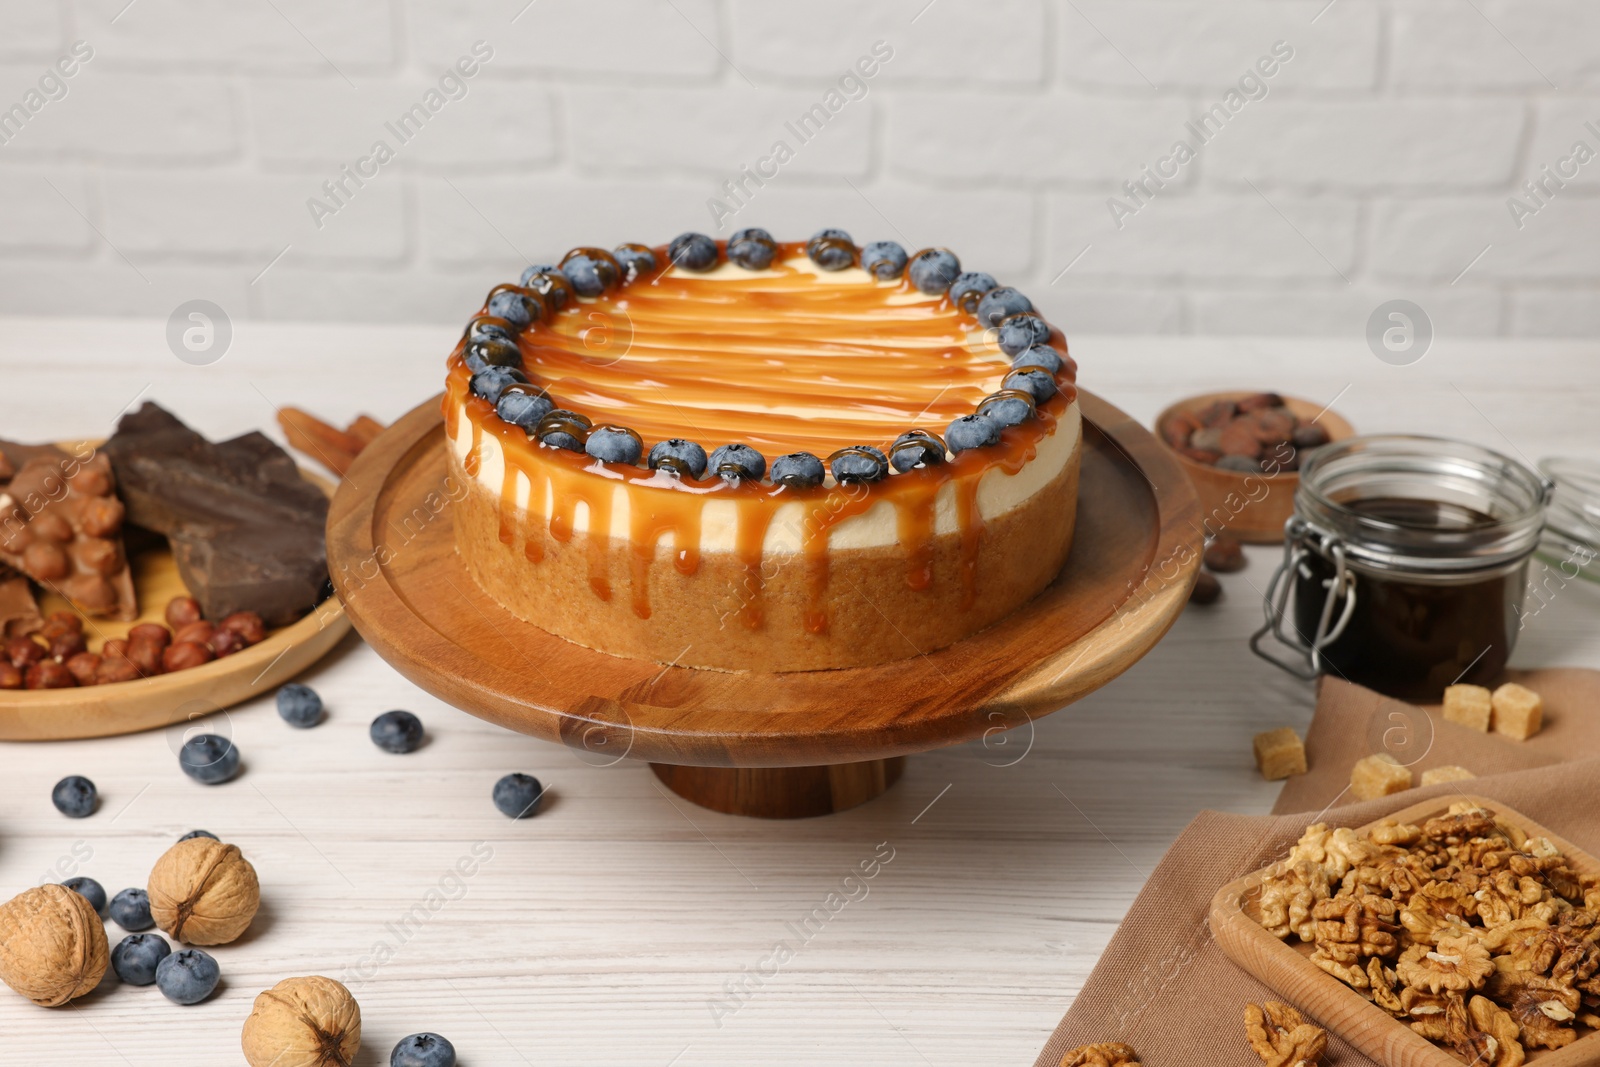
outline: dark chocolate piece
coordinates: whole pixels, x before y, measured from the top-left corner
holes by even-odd
[[[220,619],[239,611],[256,611],[270,627],[286,625],[305,615],[322,599],[327,573],[324,533],[328,506],[326,495],[303,477],[288,454],[257,431],[220,443],[212,443],[157,405],[148,403],[121,419],[116,434],[102,447],[116,471],[130,522],[167,536],[186,587],[200,603],[207,619]]]

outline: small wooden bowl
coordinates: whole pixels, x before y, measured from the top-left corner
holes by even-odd
[[[1281,544],[1284,525],[1294,512],[1294,498],[1299,482],[1298,472],[1288,471],[1272,475],[1236,472],[1197,462],[1169,447],[1160,430],[1169,417],[1180,413],[1195,413],[1220,400],[1236,401],[1261,391],[1238,390],[1212,393],[1181,400],[1162,411],[1154,426],[1156,439],[1177,459],[1195,487],[1201,508],[1201,523],[1208,538],[1223,532],[1249,544]],[[1354,428],[1340,416],[1318,404],[1291,397],[1283,397],[1286,408],[1304,423],[1314,421],[1325,428],[1334,442],[1354,436]]]

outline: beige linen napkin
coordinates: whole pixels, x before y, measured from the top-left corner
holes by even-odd
[[[1147,1067],[1261,1067],[1243,1036],[1243,1005],[1276,995],[1230,962],[1212,938],[1206,919],[1212,898],[1221,886],[1281,858],[1309,822],[1359,826],[1424,799],[1469,792],[1505,803],[1593,854],[1600,855],[1600,671],[1561,669],[1512,674],[1545,698],[1545,726],[1525,743],[1445,722],[1436,709],[1417,708],[1336,679],[1324,679],[1307,741],[1309,774],[1289,780],[1275,809],[1279,814],[1259,818],[1204,811],[1175,842],[1135,901],[1083,989],[1037,1059],[1035,1067],[1056,1067],[1067,1049],[1096,1041],[1131,1043]],[[1478,774],[1477,780],[1410,790],[1378,801],[1354,803],[1346,788],[1353,763],[1365,755],[1387,750],[1416,771],[1455,763]],[[1328,1067],[1363,1067],[1373,1062],[1330,1034]]]

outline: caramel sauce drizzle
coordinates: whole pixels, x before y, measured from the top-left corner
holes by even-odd
[[[789,262],[805,255],[803,243],[788,243],[769,271],[708,278],[671,268],[590,300],[574,300],[547,321],[525,330],[519,342],[526,372],[564,407],[635,430],[648,446],[667,437],[691,437],[708,449],[737,440],[760,449],[770,461],[785,452],[807,450],[824,458],[842,446],[870,444],[885,450],[897,434],[918,427],[938,432],[999,388],[1010,362],[947,298],[920,295],[908,283],[854,282],[798,269]],[[447,433],[455,440],[463,411],[472,431],[463,467],[474,478],[481,467],[485,434],[494,434],[505,464],[500,499],[500,540],[535,564],[545,556],[544,538],[570,543],[581,504],[591,533],[611,531],[614,481],[642,489],[628,496],[630,600],[637,617],[650,618],[648,573],[662,538],[672,536],[674,569],[687,576],[699,570],[702,509],[711,498],[736,502],[735,554],[745,572],[735,616],[751,630],[763,627],[763,545],[780,507],[794,500],[806,505],[798,539],[806,582],[805,629],[819,635],[828,632],[829,536],[837,525],[883,502],[894,508],[898,538],[908,555],[906,582],[917,591],[931,587],[937,494],[947,482],[955,484],[963,606],[976,598],[976,564],[985,529],[976,498],[981,477],[993,468],[1015,475],[1030,461],[1076,395],[1070,358],[1057,380],[1061,390],[1025,424],[1005,429],[1000,443],[867,485],[828,485],[805,491],[764,482],[729,484],[714,476],[696,479],[597,461],[586,455],[542,446],[496,416],[491,404],[470,394],[470,373],[459,347],[450,359],[444,407]],[[608,540],[586,538],[590,588],[600,600],[611,600]],[[529,486],[529,512],[519,515],[519,477]],[[1066,341],[1054,330],[1051,341],[1064,353]]]

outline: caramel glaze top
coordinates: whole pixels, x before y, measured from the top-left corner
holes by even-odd
[[[825,459],[838,448],[866,443],[884,450],[901,432],[918,427],[937,433],[997,389],[1010,363],[974,320],[943,296],[925,296],[903,279],[891,282],[845,280],[791,265],[805,256],[804,243],[784,243],[768,271],[704,276],[678,269],[658,271],[591,299],[576,300],[519,336],[525,372],[559,405],[602,423],[630,427],[643,438],[645,452],[659,440],[686,436],[710,450],[731,441],[749,444],[768,458],[803,449]],[[543,559],[546,536],[559,544],[571,540],[576,509],[585,506],[590,532],[610,531],[614,481],[629,483],[631,606],[641,618],[649,618],[648,573],[659,542],[671,534],[676,570],[688,576],[700,568],[700,510],[708,497],[737,503],[735,549],[747,573],[736,616],[753,630],[763,627],[761,559],[768,528],[779,506],[795,501],[807,506],[798,536],[809,586],[803,625],[813,635],[827,633],[828,535],[836,525],[884,500],[894,508],[910,588],[931,586],[935,499],[946,483],[954,485],[964,604],[976,597],[975,566],[984,523],[976,501],[979,481],[992,468],[1014,475],[1026,465],[1076,397],[1074,363],[1068,358],[1057,378],[1059,391],[1024,424],[1005,428],[998,445],[956,453],[944,463],[891,475],[876,483],[796,489],[762,480],[729,484],[713,473],[702,480],[597,460],[582,453],[543,446],[497,416],[492,404],[471,394],[463,342],[449,358],[444,411],[452,441],[467,418],[472,443],[463,464],[469,476],[477,476],[484,437],[494,436],[504,455],[500,539],[510,547],[520,541],[530,564]],[[609,538],[587,536],[591,588],[601,600],[610,600]],[[518,508],[518,475],[530,483],[532,510]],[[1066,352],[1060,331],[1052,329],[1052,345]],[[663,246],[653,250],[658,263],[670,262]],[[553,503],[548,516],[537,514],[547,496]]]

